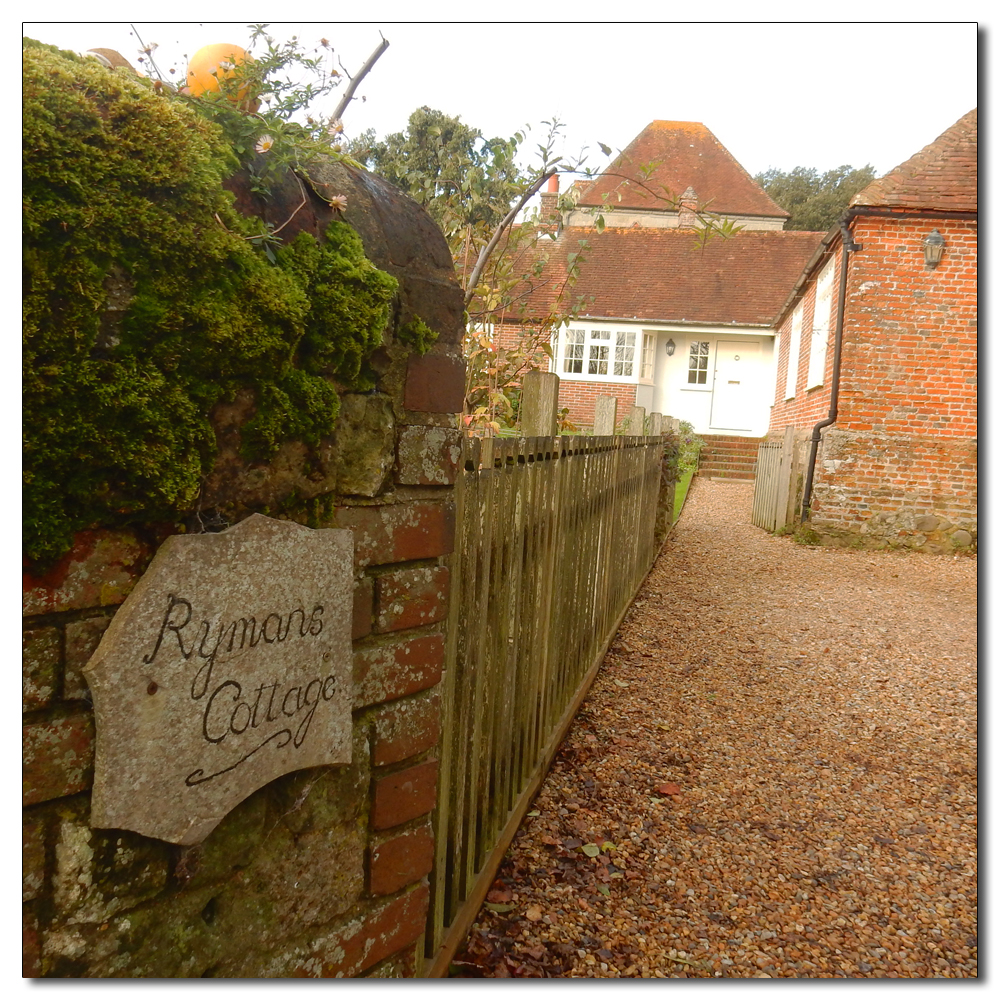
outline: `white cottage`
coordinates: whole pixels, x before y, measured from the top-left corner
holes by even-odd
[[[529,312],[545,312],[576,254],[583,260],[573,295],[584,303],[577,321],[560,331],[551,367],[561,378],[559,403],[576,423],[587,427],[593,420],[595,398],[611,394],[619,399],[619,413],[633,404],[689,421],[700,434],[758,437],[766,434],[774,391],[774,320],[795,281],[824,234],[782,230],[789,213],[777,207],[703,124],[659,121],[649,125],[595,181],[577,185],[577,207],[571,211],[555,213],[556,192],[546,192],[541,212],[557,224],[556,240],[546,246],[548,262],[530,300]],[[732,220],[744,229],[728,239],[714,238],[698,246],[699,209]],[[607,228],[598,233],[596,215],[602,214]],[[682,192],[672,205],[663,199],[674,192]]]

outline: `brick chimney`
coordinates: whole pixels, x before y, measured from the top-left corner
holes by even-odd
[[[539,221],[544,223],[560,222],[560,214],[558,209],[559,191],[559,179],[557,173],[549,178],[547,189],[540,194],[540,200]]]
[[[680,198],[678,209],[679,213],[678,226],[682,228],[694,228],[697,224],[697,220],[698,198],[692,186],[689,185]]]

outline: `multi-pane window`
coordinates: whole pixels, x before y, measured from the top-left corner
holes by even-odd
[[[689,357],[688,384],[707,385],[709,354],[709,342],[696,341],[691,343]]]
[[[585,331],[581,329],[567,329],[564,334],[564,346],[563,369],[564,373],[582,373],[583,366]]]
[[[646,380],[652,380],[654,375],[654,362],[655,336],[647,333],[643,333],[642,338],[642,349],[640,373],[640,378]]]
[[[830,323],[834,262],[832,257],[821,272],[817,281],[813,323],[806,389],[822,385],[825,375],[825,365]]]
[[[610,352],[611,331],[591,331],[588,355],[588,375],[607,375]]]
[[[577,375],[599,379],[633,379],[636,373],[637,361],[637,334],[633,332],[616,332],[608,330],[589,330],[581,328],[568,328],[562,334],[561,343],[560,370],[565,375]]]

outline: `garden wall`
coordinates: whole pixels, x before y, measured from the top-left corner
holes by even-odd
[[[345,221],[361,236],[368,259],[400,283],[382,345],[371,357],[375,385],[364,391],[342,390],[336,431],[315,444],[287,439],[269,461],[245,457],[240,433],[255,411],[251,392],[217,404],[209,416],[218,449],[197,505],[172,521],[152,520],[79,531],[70,551],[53,563],[26,563],[24,579],[23,770],[23,976],[32,977],[390,977],[416,975],[427,913],[440,726],[439,697],[454,528],[453,484],[461,454],[456,419],[464,395],[464,363],[459,349],[463,304],[444,239],[424,211],[377,178],[333,162],[312,170],[308,202],[285,233],[323,232],[332,218]],[[91,828],[90,811],[96,737],[92,699],[82,671],[114,616],[166,538],[176,534],[223,530],[257,512],[322,528],[347,528],[354,538],[352,763],[297,771],[275,780],[243,800],[203,842],[185,848],[124,830]],[[286,197],[301,200],[300,184],[290,177],[284,193],[256,205],[243,180],[232,183],[240,207],[263,218],[288,219]],[[422,356],[401,341],[400,330],[416,318],[439,336]],[[347,196],[349,209],[337,217],[322,194],[326,188]]]

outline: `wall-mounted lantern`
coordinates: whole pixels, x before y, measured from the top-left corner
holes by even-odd
[[[945,240],[937,229],[933,229],[928,235],[923,242],[925,264],[930,268],[935,268],[941,261],[945,244]]]
[[[665,346],[666,348],[666,352],[668,356],[673,356],[676,346],[672,339],[668,339]]]

